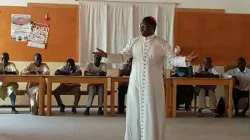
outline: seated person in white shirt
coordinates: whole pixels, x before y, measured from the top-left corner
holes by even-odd
[[[209,86],[211,85],[206,86],[208,85],[204,86],[196,86],[195,88],[200,90],[199,95],[198,101],[199,105],[199,109],[197,115],[199,117],[203,117],[202,110],[206,108],[207,108],[206,101],[206,92],[208,93],[209,99],[209,107],[215,117],[219,116],[218,115],[216,112],[217,100],[215,94],[215,92],[216,86],[213,85]],[[203,62],[204,63],[199,65],[197,70],[196,73],[207,74],[212,74],[216,75],[218,74],[214,67],[213,67],[212,63],[212,59],[209,57],[205,57]]]
[[[53,92],[53,94],[57,102],[57,103],[60,107],[60,112],[64,112],[65,108],[65,106],[62,101],[60,95],[65,93],[66,94],[70,93],[71,94],[75,96],[74,102],[74,106],[72,107],[72,111],[73,113],[77,113],[76,107],[77,109],[78,105],[78,104],[80,100],[81,95],[80,86],[81,86],[80,84],[70,83],[61,83]],[[73,76],[82,76],[82,72],[79,66],[77,65],[75,65],[75,61],[72,59],[68,59],[65,65],[64,65],[57,70],[55,71],[55,75]]]
[[[93,100],[96,94],[98,94],[98,107],[99,107],[98,111],[98,115],[102,115],[104,114],[102,108],[103,108],[104,94],[104,85],[100,84],[92,84],[88,85],[88,91],[89,93],[88,98],[88,102],[87,107],[84,113],[84,115],[89,115],[90,107],[92,106]],[[84,75],[87,76],[106,76],[106,64],[100,61],[103,60],[101,59],[103,58],[96,54],[94,56],[94,63],[88,63],[85,68]]]
[[[18,83],[14,82],[1,82],[0,80],[0,98],[4,100],[5,98],[9,96],[11,101],[12,109],[12,113],[14,114],[18,114],[18,110],[17,112],[15,108],[16,95],[16,91],[17,91],[19,86]],[[19,72],[16,67],[16,66],[13,62],[9,62],[9,60],[10,58],[8,53],[5,52],[3,53],[2,54],[0,65],[0,75],[18,75],[19,73]]]
[[[235,115],[238,116],[245,116],[248,109],[248,103],[247,105],[241,113],[239,113],[238,103],[241,98],[249,98],[249,87],[248,89],[250,82],[249,83],[250,77],[250,69],[246,68],[246,60],[243,58],[239,58],[237,62],[237,64],[238,68],[237,68],[230,70],[222,75],[226,78],[232,78],[236,79],[234,81],[233,98],[235,111]]]

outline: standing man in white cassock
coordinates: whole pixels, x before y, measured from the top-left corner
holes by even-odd
[[[169,62],[173,65],[179,67],[185,67],[187,63],[193,60],[198,57],[192,54],[186,57],[175,56],[168,42],[154,35],[155,30],[157,25],[156,20],[152,17],[145,17],[140,25],[141,36],[130,40],[125,49],[123,49],[120,53],[116,54],[108,54],[98,48],[96,53],[103,57],[106,57],[109,62],[116,63],[120,63],[124,62],[133,56],[132,69],[129,84],[127,99],[126,127],[125,140],[166,140],[165,135],[165,102],[164,85],[162,73],[164,58],[167,57]]]

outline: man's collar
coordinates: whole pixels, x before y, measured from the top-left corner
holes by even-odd
[[[153,39],[156,35],[154,34],[152,35],[151,35],[147,37],[143,37],[144,40],[149,40]]]
[[[239,68],[237,68],[237,72],[241,72]],[[242,72],[245,73],[246,71],[246,67],[245,70]]]

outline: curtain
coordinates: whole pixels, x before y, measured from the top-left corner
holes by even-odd
[[[173,32],[175,9],[175,4],[151,3],[132,3],[110,2],[94,2],[84,1],[80,2],[79,15],[80,22],[79,26],[80,30],[79,32],[80,47],[79,51],[80,53],[80,65],[83,66],[87,63],[93,61],[93,56],[92,52],[99,48],[109,53],[117,53],[121,51],[126,45],[129,40],[140,35],[139,29],[139,25],[143,18],[147,16],[152,16],[156,18],[158,24],[156,32],[156,35],[168,41],[172,47],[173,45]],[[113,64],[113,67],[117,67],[120,65]],[[168,65],[168,69],[172,67]]]

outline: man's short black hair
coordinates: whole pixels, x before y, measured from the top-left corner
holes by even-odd
[[[41,57],[43,56],[39,53],[37,53],[34,55],[34,57],[38,56],[36,57]]]
[[[70,58],[67,60],[67,63],[74,64],[75,63],[74,59]]]
[[[237,60],[243,62],[246,64],[246,61],[244,57],[243,59],[242,57]]]

